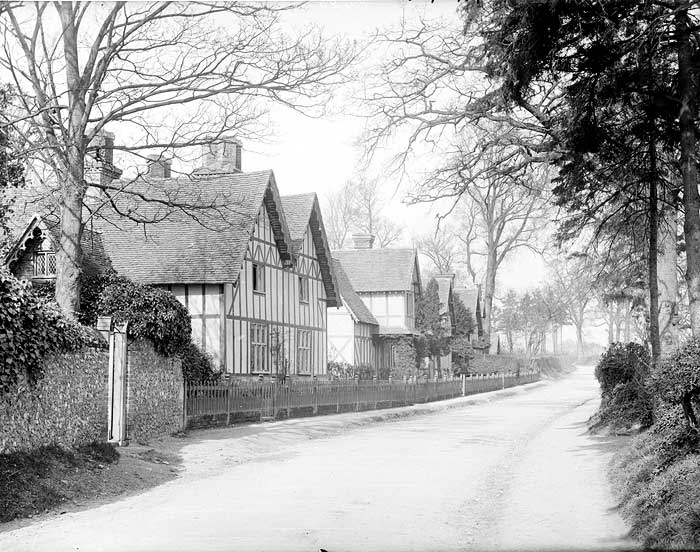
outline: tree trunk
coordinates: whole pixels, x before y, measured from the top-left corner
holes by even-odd
[[[628,298],[625,303],[625,342],[629,343],[631,339],[631,330],[632,308],[632,301]]]
[[[609,345],[613,343],[614,325],[614,320],[613,305],[612,300],[608,306],[608,343]]]
[[[649,152],[649,246],[648,261],[650,325],[649,325],[651,348],[652,366],[656,366],[660,357],[659,310],[658,264],[658,233],[659,229],[658,204],[658,188],[656,158],[656,142],[649,137]],[[652,125],[652,132],[655,132]],[[653,124],[653,119],[649,122]]]
[[[61,227],[60,246],[57,258],[56,300],[65,313],[72,317],[80,309],[80,274],[82,262],[81,238],[82,234],[82,212],[85,189],[84,177],[85,139],[84,133],[86,121],[85,112],[84,90],[79,67],[77,31],[75,27],[75,16],[72,3],[64,2],[57,6],[62,26],[69,114],[67,136],[63,137],[67,143],[67,165],[62,176],[64,180],[63,189],[60,205]]]
[[[683,187],[684,216],[684,233],[686,245],[687,264],[686,279],[688,291],[690,323],[693,336],[700,337],[700,196],[698,192],[697,167],[695,159],[696,149],[695,121],[696,117],[696,101],[695,78],[693,60],[693,48],[686,0],[676,0],[677,12],[675,16],[676,35],[678,55],[678,77],[680,109],[679,118],[680,142],[680,158]]]
[[[484,306],[484,333],[489,339],[491,334],[491,324],[493,301],[495,293],[495,289],[497,266],[497,252],[494,250],[488,253],[485,283]]]
[[[583,329],[582,325],[577,324],[576,327],[577,349],[577,358],[581,358],[583,354],[584,345],[583,338]]]
[[[677,223],[674,209],[667,209],[664,216],[659,216],[658,271],[659,313],[658,319],[660,342],[660,353],[662,357],[670,354],[678,347],[679,341],[677,318],[677,296],[678,292],[677,275],[677,256],[676,239]]]

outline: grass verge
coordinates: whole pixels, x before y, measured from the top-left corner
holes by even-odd
[[[103,443],[94,443],[71,449],[54,446],[43,447],[29,452],[22,452],[0,455],[0,522],[6,522],[17,518],[28,517],[45,512],[68,500],[92,494],[91,485],[94,472],[103,470],[106,465],[116,463],[120,455],[111,445]]]
[[[180,460],[178,455],[138,445],[117,449],[108,443],[93,443],[74,448],[53,446],[43,447],[32,451],[0,455],[0,523],[5,524],[1,529],[7,529],[10,521],[31,518],[47,513],[60,514],[93,505],[97,502],[109,501],[115,497],[140,492],[176,477]]]
[[[679,407],[667,413],[663,420],[658,420],[650,429],[634,438],[629,447],[617,454],[612,463],[610,474],[614,489],[621,502],[621,513],[631,527],[631,536],[641,542],[646,548],[663,549],[700,549],[700,440],[697,435],[686,428]]]

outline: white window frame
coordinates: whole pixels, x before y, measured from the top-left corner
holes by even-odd
[[[312,341],[312,330],[297,329],[296,337],[297,359],[297,374],[304,375],[311,375],[312,373],[311,359]]]
[[[250,373],[270,373],[270,361],[268,351],[268,337],[269,333],[267,324],[251,323],[249,331],[249,351]]]

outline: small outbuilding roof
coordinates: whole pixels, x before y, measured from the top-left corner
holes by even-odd
[[[358,249],[333,251],[333,257],[341,263],[352,285],[356,292],[412,291],[414,271],[420,281],[417,262],[417,255],[415,249]]]
[[[354,319],[359,322],[378,326],[378,322],[361,299],[354,290],[350,281],[341,264],[338,260],[333,259],[333,269],[335,273],[337,283],[340,297]]]

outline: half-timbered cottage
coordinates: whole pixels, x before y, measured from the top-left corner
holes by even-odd
[[[376,362],[378,343],[379,325],[377,321],[353,287],[340,262],[334,259],[333,265],[337,283],[340,302],[339,308],[328,309],[328,332],[329,340],[328,355],[329,361],[348,363],[358,367],[363,366],[368,366],[376,369]]]
[[[357,234],[353,235],[354,249],[334,251],[332,256],[339,262],[355,292],[360,298],[376,320],[379,327],[376,336],[376,369],[381,372],[394,371],[400,367],[401,359],[397,356],[402,344],[406,345],[412,343],[412,337],[416,335],[415,322],[415,310],[416,300],[421,292],[421,284],[417,253],[415,249],[392,249],[388,248],[372,249],[374,236]],[[336,334],[331,332],[329,339],[336,340]]]
[[[206,164],[192,175],[172,179],[167,161],[154,162],[145,176],[125,189],[131,191],[117,198],[114,211],[102,213],[102,218],[95,220],[93,230],[110,265],[119,274],[138,282],[168,288],[187,308],[191,316],[193,337],[221,369],[231,374],[308,375],[326,374],[327,361],[327,307],[336,307],[336,290],[330,255],[320,210],[315,195],[281,198],[272,171],[244,173],[240,170],[240,145],[234,141],[208,151]],[[41,265],[41,253],[27,244],[8,257],[15,272],[26,264],[31,254],[35,273],[50,262],[50,257]],[[44,230],[37,222],[27,230],[44,249]],[[90,250],[86,249],[86,262],[90,262]],[[44,276],[55,277],[49,270]]]

